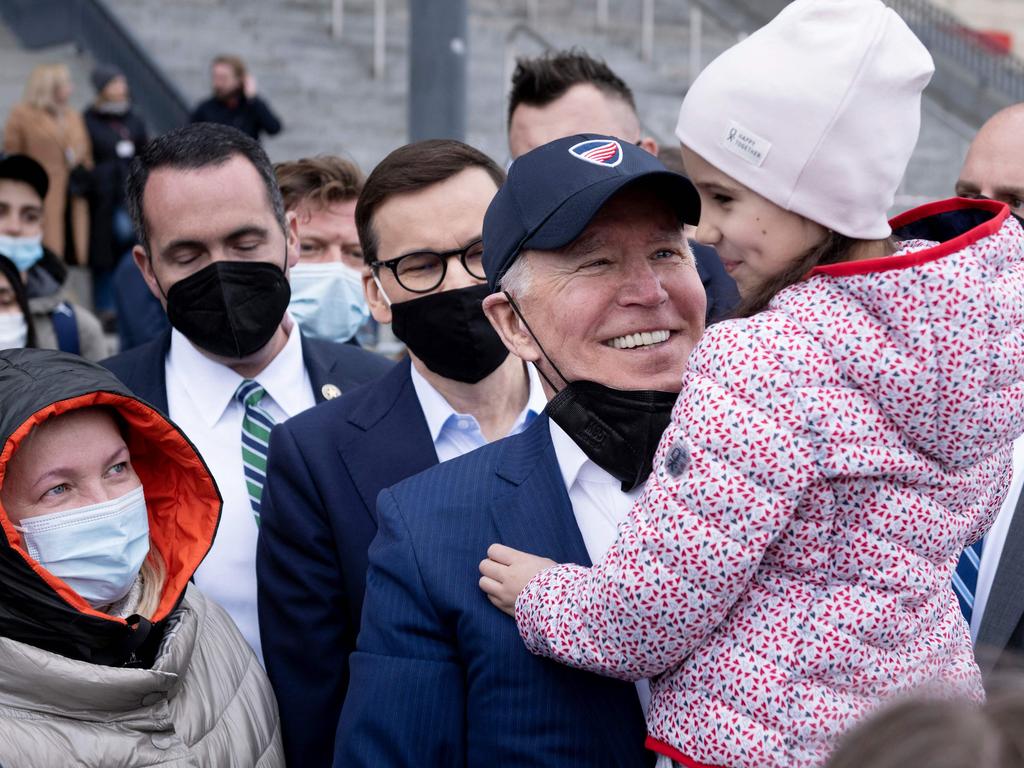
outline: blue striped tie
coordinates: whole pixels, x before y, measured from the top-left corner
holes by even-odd
[[[275,423],[273,417],[258,405],[266,393],[257,381],[246,379],[239,386],[233,397],[245,407],[242,425],[241,447],[246,486],[257,526],[260,522],[261,495],[266,475],[268,445],[271,431]]]
[[[953,578],[953,586],[966,621],[970,624],[973,610],[983,546],[983,538],[979,540],[964,550],[958,562]]]

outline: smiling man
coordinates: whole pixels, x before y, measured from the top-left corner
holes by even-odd
[[[445,463],[382,492],[377,503],[378,536],[371,547],[361,633],[351,661],[349,691],[338,728],[335,766],[424,765],[640,766],[646,763],[642,709],[646,689],[551,664],[525,651],[513,621],[491,607],[477,585],[476,566],[492,540],[564,561],[588,564],[603,554],[650,471],[653,453],[679,388],[687,357],[703,331],[706,298],[681,226],[697,220],[700,205],[693,186],[640,148],[605,136],[582,135],[554,141],[519,158],[487,211],[483,229],[485,271],[492,294],[485,299],[485,312],[513,355],[534,364],[545,382],[546,412],[521,433]]]

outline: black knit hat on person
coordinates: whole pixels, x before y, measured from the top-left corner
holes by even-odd
[[[115,78],[124,74],[118,69],[110,65],[100,64],[93,71],[90,76],[91,82],[97,94],[101,92]]]

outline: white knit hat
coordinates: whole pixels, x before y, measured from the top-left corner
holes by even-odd
[[[882,239],[892,233],[886,218],[919,134],[921,94],[935,69],[930,55],[900,17],[879,0],[795,0],[768,24],[719,56],[697,77],[682,103],[676,133],[682,144],[731,177],[772,202],[846,236],[861,239]]]

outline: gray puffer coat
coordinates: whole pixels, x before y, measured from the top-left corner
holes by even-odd
[[[72,659],[0,637],[0,765],[22,768],[54,768],[58,766],[140,767],[144,766],[214,768],[267,768],[284,765],[275,700],[263,670],[227,614],[190,585],[181,604],[170,617],[155,664],[149,669],[115,668]]]
[[[121,618],[95,609],[67,584],[32,558],[0,501],[0,765],[9,768],[142,768],[146,766],[212,768],[277,768],[284,765],[276,701],[264,671],[228,615],[188,582],[211,546],[221,514],[221,497],[207,467],[187,438],[159,412],[131,395],[111,373],[78,357],[45,349],[0,350],[0,487],[2,491],[8,463],[37,424],[68,411],[99,406],[118,412],[134,470],[144,486],[151,542],[166,565],[166,576],[157,608],[150,615]]]

